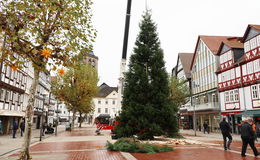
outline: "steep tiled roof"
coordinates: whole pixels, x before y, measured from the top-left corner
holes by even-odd
[[[250,24],[249,26],[257,30],[260,30],[260,25],[256,25]]]
[[[186,78],[190,78],[191,76],[190,68],[192,60],[193,54],[194,53],[179,53],[179,58],[183,67],[183,68]]]
[[[200,37],[207,46],[211,51],[213,54],[217,54],[217,52],[222,41],[226,40],[231,37],[225,36],[200,36]]]
[[[111,92],[116,91],[117,93],[118,89],[117,87],[111,87],[106,84],[107,83],[102,83],[104,84],[100,85],[99,90],[97,96],[98,97],[107,97]]]
[[[249,24],[245,32],[243,37],[242,42],[244,42],[250,30],[250,28],[253,28],[259,31],[260,31],[260,25],[257,25]]]
[[[202,36],[198,36],[198,38],[195,49],[193,56],[192,61],[190,68],[191,71],[193,65],[196,54],[196,50],[197,50],[200,39],[202,40],[211,51],[213,54],[217,54],[219,48],[222,41],[227,40],[227,39],[232,37],[228,36],[210,36],[200,35]]]
[[[220,54],[222,48],[224,44],[229,47],[231,48],[235,48],[242,49],[244,48],[244,44],[241,42],[242,38],[243,37],[231,37],[233,38],[228,38],[228,39],[223,41],[220,46],[218,51],[217,54]]]

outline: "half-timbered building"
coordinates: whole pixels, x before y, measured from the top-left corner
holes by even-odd
[[[191,91],[191,75],[190,68],[191,62],[193,55],[193,53],[179,53],[178,56],[176,65],[172,71],[172,76],[176,77],[178,80],[186,82],[184,83]],[[184,129],[192,129],[193,127],[193,120],[192,113],[191,115],[188,111],[192,110],[190,97],[187,98],[187,103],[181,106],[179,106],[179,116],[180,114],[179,126]]]
[[[217,87],[218,85],[217,81],[217,77],[215,73],[217,71],[217,67],[219,63],[219,58],[216,54],[222,41],[231,37],[221,36],[199,36],[197,42],[191,65],[192,83],[192,104],[196,117],[196,122],[197,128],[202,129],[204,122],[208,123],[210,131],[217,131],[219,127],[220,116],[220,111],[218,93]]]
[[[232,37],[234,38],[229,38],[221,43],[220,47],[217,54],[219,57],[219,67],[217,71],[219,96],[221,110],[221,114],[228,117],[228,121],[232,126],[233,133],[238,133],[237,124],[241,122],[241,116],[235,116],[236,114],[240,114],[244,109],[243,101],[241,100],[241,96],[243,99],[243,91],[241,78],[241,65],[239,65],[243,62],[244,48],[242,41],[241,43],[242,38],[236,37]]]
[[[27,83],[27,74],[25,70],[26,69],[13,69],[9,66],[7,65],[8,61],[9,60],[6,60],[0,63],[0,71],[1,76],[0,83],[0,119],[3,125],[3,134],[7,134],[11,133],[12,129],[12,124],[14,120],[19,121],[25,115],[23,111],[25,109],[24,106],[24,94],[26,89]]]
[[[245,53],[244,58],[244,62],[242,65],[242,81],[245,94],[244,95],[245,100],[243,106],[245,106],[245,111],[242,116],[249,116],[254,117],[255,121],[256,120],[260,118],[260,25],[248,25],[248,26],[244,35],[242,41],[244,44],[244,49]]]

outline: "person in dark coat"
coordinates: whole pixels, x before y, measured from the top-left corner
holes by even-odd
[[[230,151],[230,145],[232,141],[231,131],[231,127],[230,127],[229,123],[226,122],[226,119],[225,116],[220,124],[220,128],[223,136],[224,144],[224,150],[225,150],[229,149]],[[229,139],[228,144],[227,143],[227,138]]]
[[[16,138],[16,132],[18,128],[18,125],[16,121],[14,119],[12,128],[13,132],[13,138]]]
[[[206,131],[207,132],[208,132],[209,135],[209,130],[207,122],[205,121],[203,125],[204,131],[204,135]]]
[[[21,137],[22,137],[25,129],[25,123],[23,119],[22,122],[20,124]]]
[[[247,156],[245,155],[248,144],[249,144],[254,153],[255,156],[258,156],[260,154],[257,150],[255,146],[254,139],[254,132],[249,122],[252,120],[249,119],[245,119],[243,122],[242,126],[241,127],[241,138],[243,143],[242,145],[242,149],[241,156],[243,157]]]

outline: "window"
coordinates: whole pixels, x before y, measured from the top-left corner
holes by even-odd
[[[101,113],[101,108],[98,108],[98,113]]]
[[[253,72],[253,62],[249,62],[248,64],[247,62],[247,68],[248,74],[254,73]]]
[[[260,44],[260,35],[258,35],[257,38],[257,43],[258,43],[257,45],[259,48]]]
[[[108,104],[108,103],[107,99],[105,103]]]
[[[115,100],[113,100],[112,104],[114,105],[115,104]]]
[[[253,99],[257,99],[258,97],[258,90],[257,85],[252,85],[251,89],[252,87],[252,97]]]
[[[228,103],[229,101],[229,91],[226,91],[225,94],[225,102]]]
[[[108,108],[105,108],[105,113],[108,113]]]
[[[231,102],[235,101],[234,100],[234,91],[232,89],[229,94],[231,95],[229,95],[230,101]]]
[[[0,95],[1,93],[0,98],[3,102],[4,99],[5,91],[4,89],[1,89],[1,92]]]
[[[101,100],[98,100],[98,104],[101,104]]]
[[[248,41],[244,43],[244,48],[245,52],[251,51],[250,50],[250,45],[249,41]]]
[[[9,91],[6,91],[5,97],[5,101],[9,101]]]
[[[257,47],[257,43],[256,38],[257,37],[253,38],[250,40],[250,45],[251,49],[255,49]]]
[[[237,88],[235,91],[234,89],[234,101],[239,101],[239,93]]]
[[[254,65],[254,72],[256,72],[260,71],[260,62],[259,64],[260,59],[257,59],[253,61]]]
[[[67,111],[64,111],[64,115],[66,112]]]

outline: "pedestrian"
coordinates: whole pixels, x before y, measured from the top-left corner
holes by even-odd
[[[256,132],[257,138],[260,138],[260,122],[258,120],[256,127]]]
[[[1,119],[0,121],[0,135],[4,134],[3,133],[3,125]]]
[[[45,134],[45,131],[47,127],[47,123],[45,121],[42,125],[42,136],[46,135]]]
[[[242,126],[241,122],[238,122],[237,127],[238,125],[238,133],[241,134],[241,126]]]
[[[252,125],[252,129],[254,133],[254,140],[257,141],[256,129],[256,125],[253,120],[251,124]]]
[[[23,119],[22,122],[20,124],[21,137],[23,137],[23,135],[25,128],[25,123]]]
[[[16,138],[16,132],[18,128],[18,125],[15,119],[13,122],[12,131],[13,129],[13,138]]]
[[[206,121],[205,120],[203,125],[204,129],[204,135],[206,131],[207,132],[208,132],[209,135],[209,130],[208,125]]]
[[[251,122],[251,121],[250,117],[248,120],[248,118],[244,118],[243,125],[242,123],[241,130],[241,134],[242,144],[243,142],[242,146],[242,150],[241,155],[242,157],[246,157],[246,155],[245,155],[248,144],[249,144],[254,153],[255,156],[258,156],[260,153],[259,154],[255,146],[254,139],[254,133],[252,128],[249,122]]]
[[[230,125],[226,122],[226,117],[223,117],[223,119],[221,123],[220,122],[220,127],[224,142],[224,150],[225,150],[229,149],[230,151],[230,145],[232,141],[231,129]],[[229,139],[228,144],[227,143],[227,138]]]

